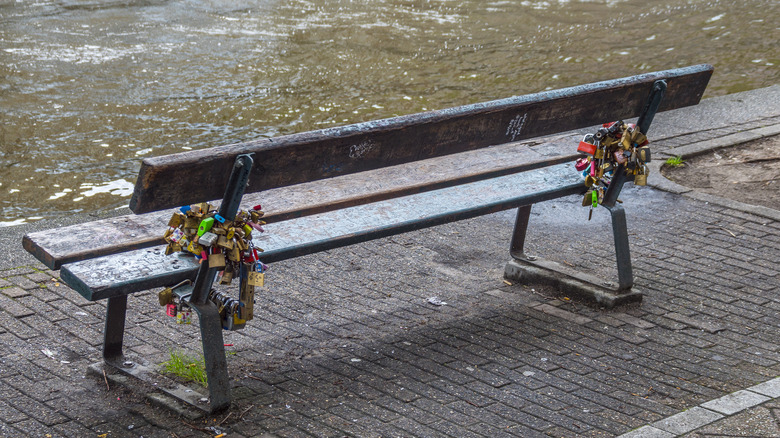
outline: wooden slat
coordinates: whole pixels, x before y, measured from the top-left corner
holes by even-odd
[[[266,250],[260,258],[266,262],[272,262],[431,226],[468,218],[577,193],[582,193],[585,189],[581,177],[571,163],[554,166],[400,198],[323,213],[267,225],[267,232],[254,237],[254,244]],[[174,284],[184,279],[195,277],[198,265],[193,256],[184,254],[164,255],[164,246],[149,248],[63,265],[60,278],[90,301]]]
[[[392,167],[334,178],[324,181],[270,190],[259,194],[247,194],[242,201],[244,210],[260,203],[266,212],[266,221],[273,222],[309,215],[449,186],[457,183],[477,180],[574,160],[577,138],[568,136],[547,140],[541,144],[528,144],[514,143]],[[172,210],[123,216],[60,228],[55,232],[49,230],[32,233],[23,237],[23,247],[51,269],[59,269],[62,264],[163,244],[162,234],[166,229]]]
[[[254,153],[255,165],[247,191],[249,193],[434,157],[477,149],[482,147],[572,130],[618,119],[626,119],[639,116],[655,80],[664,79],[669,83],[660,111],[695,105],[700,101],[712,72],[711,65],[699,65],[590,84],[465,106],[219,147],[144,159],[129,207],[136,213],[143,213],[221,197],[235,157],[243,153]]]

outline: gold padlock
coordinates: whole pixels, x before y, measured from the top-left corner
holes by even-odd
[[[226,285],[230,285],[232,283],[233,275],[232,271],[224,271],[222,277],[220,281],[220,284]]]
[[[585,181],[584,183],[586,187],[590,187],[593,186],[596,181],[596,179],[590,175],[588,175],[587,177],[586,175]]]
[[[630,149],[632,145],[631,136],[626,134],[624,134],[621,139],[621,145],[623,150],[628,150]]]
[[[191,217],[189,216],[184,220],[184,224],[183,228],[188,229],[193,229],[197,230],[199,226],[200,222],[199,218],[193,216]]]
[[[177,228],[186,220],[186,216],[183,214],[179,212],[175,212],[169,221],[168,226],[172,228]]]
[[[634,179],[634,185],[639,186],[645,186],[647,183],[647,177],[648,171],[646,168],[646,166],[642,166],[641,168],[635,176]]]
[[[158,298],[160,306],[165,306],[173,303],[173,292],[172,288],[166,288],[164,289],[158,293]]]
[[[592,190],[588,190],[585,194],[583,199],[582,204],[583,207],[587,207],[592,205]]]
[[[202,246],[194,242],[190,242],[190,243],[187,248],[188,251],[196,255],[200,255],[204,250]]]
[[[233,248],[234,244],[232,239],[229,240],[226,236],[219,236],[217,241],[217,245],[221,247],[229,250]]]
[[[636,149],[637,157],[638,160],[644,163],[647,163],[651,161],[651,152],[649,147],[645,146],[644,147],[640,147]]]

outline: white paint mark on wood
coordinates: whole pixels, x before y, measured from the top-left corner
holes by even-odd
[[[527,118],[527,113],[525,113],[521,116],[519,115],[512,119],[507,128],[506,134],[510,139],[510,141],[515,141],[519,137],[522,130],[526,122]]]
[[[360,143],[355,145],[351,145],[350,148],[349,157],[354,159],[362,157],[370,151],[375,147],[375,143],[371,140],[365,140]]]

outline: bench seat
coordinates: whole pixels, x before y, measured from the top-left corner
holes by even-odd
[[[368,204],[271,223],[265,226],[266,233],[255,233],[254,244],[265,250],[261,257],[264,262],[269,263],[383,237],[535,203],[585,191],[582,178],[570,162],[524,172]],[[198,261],[189,254],[165,255],[163,245],[67,264],[61,268],[61,279],[90,301],[94,301],[174,284],[186,279],[194,279],[198,269]],[[157,231],[162,235],[164,226]]]

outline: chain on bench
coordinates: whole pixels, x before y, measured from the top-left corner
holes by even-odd
[[[651,157],[648,138],[633,124],[627,124],[622,121],[603,124],[595,134],[587,134],[579,144],[577,151],[588,155],[577,160],[575,164],[576,170],[581,172],[585,180],[585,184],[589,189],[585,194],[581,206],[590,207],[589,220],[592,216],[593,209],[602,204],[609,185],[619,168],[625,169],[625,174],[633,176],[634,185],[646,185],[648,170],[646,163],[650,161]]]
[[[199,261],[208,260],[209,268],[218,268],[220,284],[230,285],[235,278],[239,278],[239,295],[236,299],[228,293],[211,289],[208,298],[218,307],[222,323],[222,327],[227,330],[236,330],[244,328],[247,321],[253,319],[254,295],[255,287],[263,287],[268,266],[259,260],[259,253],[264,251],[252,243],[252,231],[264,232],[262,218],[264,214],[259,204],[248,211],[240,210],[233,221],[226,220],[217,211],[214,206],[208,203],[203,203],[184,207],[173,213],[163,237],[169,243],[164,254],[168,255],[177,252],[191,253]],[[166,288],[158,294],[160,305],[165,307],[167,316],[176,317],[176,322],[182,324],[191,324],[192,312],[187,303],[188,295],[176,295],[175,290],[191,281],[187,280],[172,287]]]

